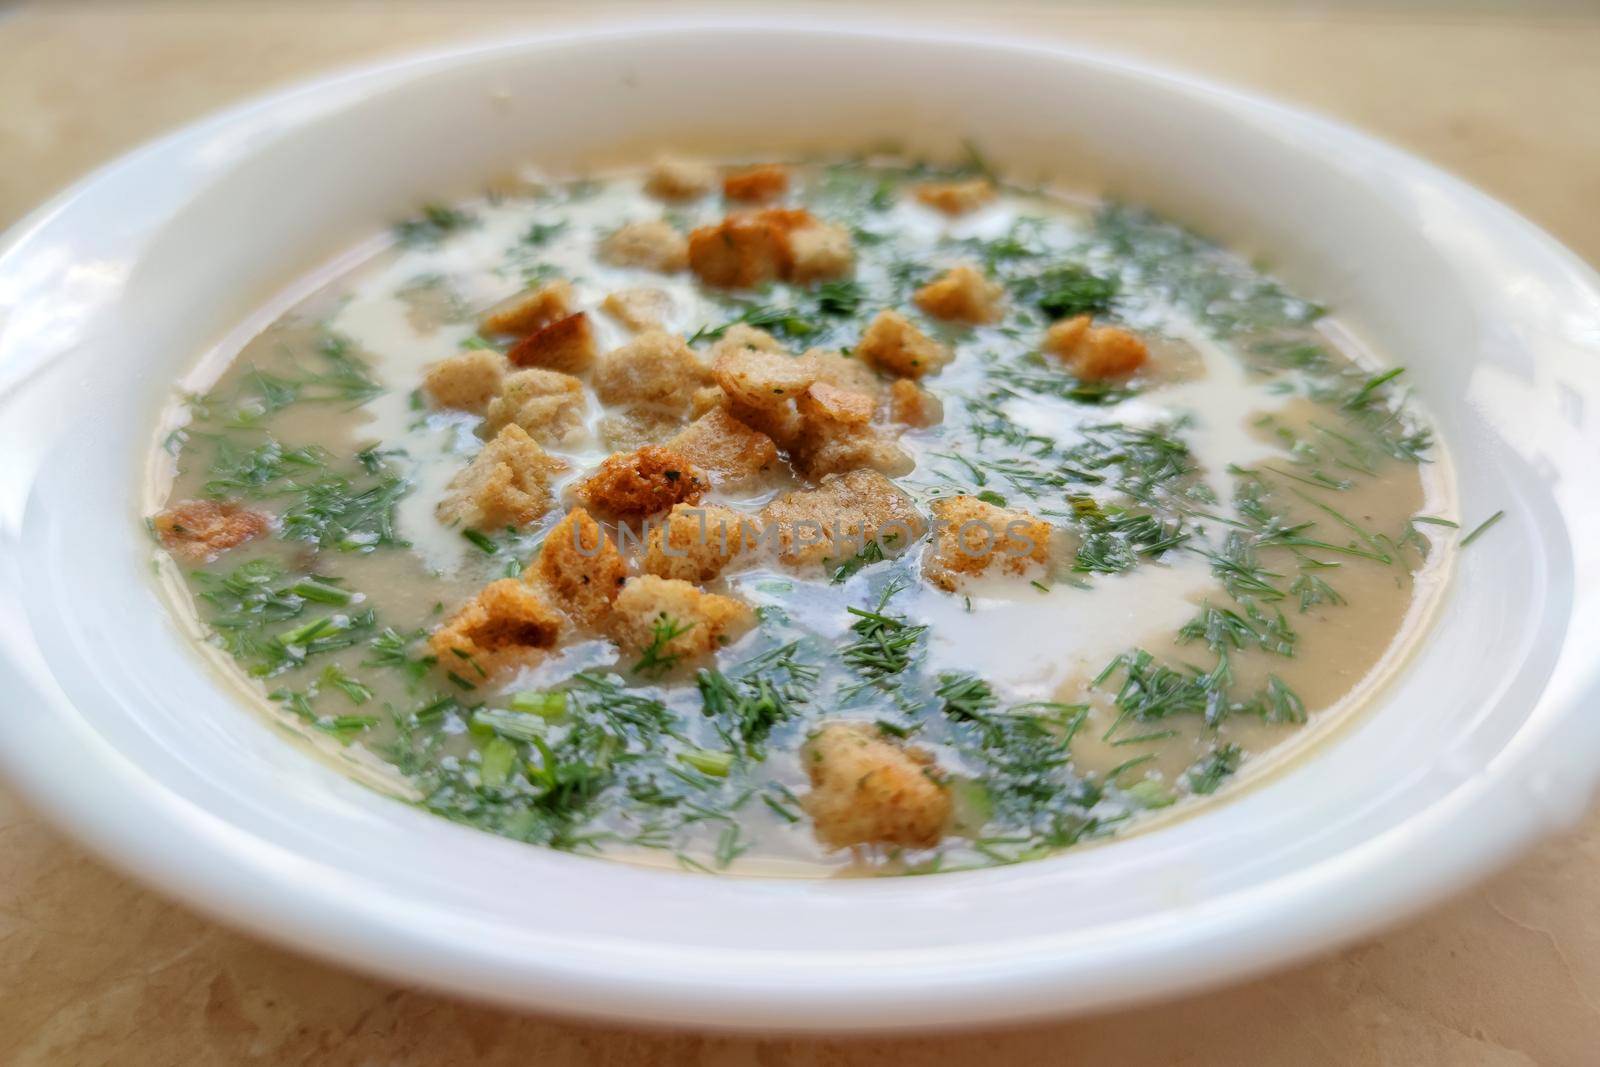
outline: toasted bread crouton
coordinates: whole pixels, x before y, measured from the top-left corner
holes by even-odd
[[[883,381],[871,365],[861,359],[824,349],[811,349],[802,354],[801,359],[809,362],[815,372],[815,381],[878,398],[883,393]]]
[[[696,228],[688,236],[688,260],[691,270],[706,284],[723,288],[753,288],[776,280],[787,274],[790,266],[788,238],[789,227],[765,212],[731,214],[720,223]]]
[[[727,327],[706,353],[713,361],[725,354],[734,353],[747,348],[774,354],[789,354],[789,349],[768,331],[742,323],[736,323]]]
[[[662,669],[714,652],[738,637],[755,622],[753,611],[744,603],[734,598],[706,592],[686,581],[645,575],[629,578],[613,604],[610,635],[626,653],[645,655],[635,669]]]
[[[936,425],[943,420],[943,404],[938,398],[909,378],[900,378],[893,382],[889,390],[888,416],[891,421],[915,428],[924,428]]]
[[[664,220],[625,223],[604,239],[600,245],[599,258],[604,262],[614,266],[641,268],[670,274],[683,269],[688,263],[688,248],[686,238]]]
[[[466,467],[453,478],[435,511],[441,521],[480,530],[529,524],[544,514],[551,504],[550,478],[566,467],[562,461],[547,454],[522,427],[513,423],[502,427]]]
[[[952,216],[966,214],[992,201],[996,196],[993,184],[986,179],[976,178],[971,180],[921,183],[915,187],[915,196],[920,202]]]
[[[887,373],[906,378],[918,378],[938,371],[951,361],[953,354],[948,348],[929,337],[898,312],[886,308],[872,320],[855,349],[856,355]]]
[[[863,426],[870,423],[875,406],[870,395],[820,382],[813,382],[797,400],[798,410],[808,427],[815,425],[845,426]]]
[[[727,397],[721,387],[714,384],[699,387],[695,392],[691,400],[690,418],[697,419],[711,411],[725,407],[727,403]]]
[[[482,413],[499,390],[506,372],[506,360],[497,352],[485,349],[475,349],[462,352],[433,364],[425,370],[423,389],[437,407]]]
[[[823,478],[815,489],[791,491],[770,503],[761,514],[763,528],[775,526],[781,561],[794,567],[840,560],[854,554],[866,540],[878,540],[886,548],[902,551],[926,532],[926,524],[910,496],[882,474],[872,470],[856,470]]]
[[[629,406],[653,406],[669,413],[682,414],[688,411],[696,391],[710,382],[710,371],[680,337],[651,329],[639,334],[629,342],[602,356],[596,366],[592,379],[596,392],[604,403]]]
[[[832,722],[823,726],[801,749],[801,760],[812,787],[802,804],[812,819],[818,841],[830,848],[879,845],[907,848],[932,848],[941,840],[952,811],[951,797],[931,756],[921,750],[905,748],[883,736],[877,727],[863,723]]]
[[[671,295],[661,289],[647,288],[629,288],[610,293],[601,304],[602,309],[624,326],[634,332],[662,328],[670,317],[674,307]]]
[[[759,519],[722,506],[679,504],[674,507],[662,523],[651,528],[640,568],[644,573],[698,583],[714,580],[740,552],[758,545]]]
[[[790,261],[789,280],[801,285],[843,277],[851,271],[854,265],[854,253],[850,231],[844,227],[829,223],[816,222],[793,229],[788,236]]]
[[[914,293],[914,302],[926,313],[940,319],[975,324],[996,322],[1002,315],[1001,303],[1004,290],[1000,284],[988,281],[981,272],[972,266],[963,264],[952,268]]]
[[[1089,381],[1104,381],[1130,376],[1144,366],[1148,358],[1148,349],[1144,341],[1131,331],[1115,326],[1093,326],[1090,315],[1079,315],[1053,324],[1047,331],[1041,348],[1065,361],[1077,377]]]
[[[571,285],[566,280],[557,280],[537,288],[518,293],[492,306],[480,317],[479,330],[486,335],[524,336],[572,313],[575,299]]]
[[[648,193],[661,199],[678,201],[698,198],[709,192],[716,183],[716,172],[710,165],[700,162],[661,156],[651,167],[644,187]]]
[[[612,604],[627,578],[626,565],[614,542],[587,511],[576,507],[551,529],[542,543],[535,568],[524,579],[542,585],[558,605],[580,623],[592,630],[604,630]]]
[[[726,175],[723,180],[723,192],[726,199],[744,202],[758,202],[774,199],[783,195],[788,190],[789,174],[786,167],[774,164],[766,164],[742,168]]]
[[[726,395],[728,410],[733,417],[766,435],[782,448],[790,448],[800,435],[801,421],[793,402],[816,378],[815,362],[786,355],[749,348],[721,352],[712,365],[713,379]]]
[[[556,443],[574,436],[583,426],[587,403],[582,382],[567,373],[539,368],[532,368],[511,373],[503,380],[499,393],[488,403],[483,431],[486,436],[493,436],[507,425],[516,424],[542,444]]]
[[[970,496],[957,496],[936,500],[932,506],[934,520],[934,539],[923,561],[923,577],[945,591],[956,591],[967,579],[987,574],[1023,576],[1047,565],[1053,531],[1050,523],[1019,510],[1002,508]]]
[[[777,447],[770,437],[742,423],[720,406],[707,412],[666,442],[666,446],[706,472],[714,485],[736,485],[748,481],[773,468],[778,460]]]
[[[699,501],[709,486],[706,475],[681,455],[661,446],[647,445],[630,452],[617,453],[607,458],[577,489],[578,495],[594,510],[625,520],[637,520],[669,509],[678,503]]]
[[[599,422],[597,429],[602,444],[614,451],[629,451],[645,445],[662,443],[675,434],[684,426],[684,416],[652,407],[635,407],[613,412],[604,416]]]
[[[577,312],[544,326],[517,342],[507,353],[507,359],[514,367],[540,367],[572,374],[584,372],[590,365],[596,356],[596,342],[593,327],[586,312]]]
[[[1092,317],[1086,313],[1056,321],[1050,325],[1040,346],[1041,350],[1068,360],[1086,337],[1092,324]]]
[[[801,423],[801,432],[791,449],[791,458],[802,472],[811,477],[868,468],[892,475],[906,474],[914,467],[914,460],[870,423],[877,404],[871,395],[838,388],[823,382],[816,382],[796,401]]]
[[[870,425],[827,432],[807,433],[790,451],[796,467],[809,478],[867,469],[898,477],[915,470],[915,460],[890,437]]]
[[[815,363],[787,355],[750,348],[723,350],[712,365],[712,378],[732,400],[756,407],[771,407],[796,398],[816,379]]]
[[[491,678],[508,669],[535,664],[559,642],[566,620],[542,591],[513,578],[492,581],[429,637],[429,647],[441,667],[473,682]]]
[[[225,551],[265,533],[270,526],[269,517],[233,501],[186,500],[177,503],[157,514],[152,520],[156,534],[165,548],[175,556],[187,562],[209,562]]]

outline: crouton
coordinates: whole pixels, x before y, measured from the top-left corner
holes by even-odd
[[[688,412],[696,390],[710,382],[710,372],[681,338],[658,330],[650,330],[639,334],[629,342],[602,356],[596,366],[592,378],[596,392],[604,403],[631,406],[649,405],[671,413],[682,414]]]
[[[888,416],[892,421],[916,428],[924,428],[936,425],[943,420],[943,404],[938,398],[908,378],[899,378],[892,384],[889,391]]]
[[[593,327],[586,312],[577,312],[544,326],[517,342],[506,354],[511,365],[518,367],[540,367],[567,373],[581,373],[589,367],[596,355],[596,342]]]
[[[815,478],[830,474],[838,474],[863,469],[868,469],[896,477],[908,474],[916,468],[915,460],[890,437],[872,427],[862,427],[807,439],[803,445],[792,451],[797,468],[808,477]]]
[[[815,424],[826,424],[844,426],[862,426],[871,421],[875,406],[870,395],[838,387],[822,382],[813,382],[797,400],[797,408],[808,426]]]
[[[791,491],[768,504],[761,514],[763,528],[776,525],[781,561],[794,567],[842,559],[854,554],[866,540],[879,540],[886,548],[903,549],[921,537],[927,527],[910,496],[882,474],[871,470],[856,470],[823,478],[815,489]]]
[[[699,227],[689,233],[687,254],[690,268],[701,281],[709,285],[725,288],[751,288],[774,281],[788,272],[789,258],[786,228],[764,219],[760,213],[732,215],[719,224]]]
[[[712,361],[725,354],[748,348],[763,352],[778,354],[789,354],[789,349],[768,331],[742,323],[736,323],[727,327],[707,352]]]
[[[599,257],[603,262],[616,266],[641,268],[666,273],[672,273],[683,269],[688,263],[688,246],[685,238],[665,220],[626,223],[604,239],[600,245]]]
[[[955,591],[966,579],[992,573],[1020,577],[1047,564],[1053,530],[1049,523],[1019,510],[1002,508],[970,496],[958,496],[937,500],[932,506],[934,517],[934,540],[923,562],[923,577],[945,591]]]
[[[813,282],[839,278],[849,273],[854,265],[854,252],[849,229],[833,224],[816,222],[791,230],[788,236],[790,266],[788,278],[795,283],[803,285]]]
[[[717,578],[734,558],[747,547],[753,548],[758,544],[759,520],[728,508],[712,505],[679,504],[674,507],[663,522],[651,529],[640,565],[642,572],[701,584]]]
[[[471,681],[491,679],[505,670],[535,664],[558,643],[566,621],[542,591],[513,578],[492,581],[429,637],[429,647],[441,667]]]
[[[629,451],[644,445],[661,443],[679,431],[684,426],[684,418],[679,414],[650,407],[634,407],[608,414],[601,419],[597,427],[599,438],[604,446],[614,451]]]
[[[789,238],[792,230],[814,224],[814,218],[804,209],[768,209],[731,213],[719,224],[698,227],[688,237],[688,259],[691,270],[706,284],[723,288],[750,288],[789,276],[792,268],[792,257]]]
[[[571,313],[575,298],[570,284],[564,280],[556,280],[541,287],[516,294],[492,306],[480,317],[479,330],[486,335],[525,336]]]
[[[937,372],[952,360],[953,355],[948,348],[929,337],[898,312],[886,309],[878,314],[867,327],[855,349],[857,356],[888,373],[905,378],[917,378]]]
[[[661,156],[651,167],[644,188],[650,194],[664,200],[686,200],[698,198],[709,192],[716,182],[716,171],[710,166],[700,162]]]
[[[608,314],[630,330],[636,332],[663,327],[671,315],[674,307],[671,296],[663,290],[651,288],[630,288],[613,292],[606,297],[601,306]]]
[[[187,562],[209,562],[224,552],[265,533],[270,526],[269,517],[233,501],[184,500],[158,513],[153,520],[155,531],[162,544],[175,556]]]
[[[682,456],[664,447],[647,445],[630,452],[616,453],[606,459],[577,489],[578,495],[593,509],[621,519],[636,520],[667,510],[681,502],[698,502],[710,485],[705,474]]]
[[[914,293],[914,301],[924,312],[937,318],[974,324],[992,323],[1000,318],[1003,288],[1000,284],[988,281],[981,272],[972,266],[963,264],[952,268]]]
[[[1107,326],[1093,328],[1072,358],[1073,371],[1082,379],[1096,381],[1128,377],[1145,366],[1149,353],[1145,342],[1132,332],[1118,327]]]
[[[498,393],[487,405],[483,433],[491,437],[509,424],[517,425],[542,444],[556,443],[574,436],[583,426],[587,404],[582,382],[567,373],[539,368],[516,371],[505,378]]]
[[[730,399],[756,407],[770,407],[798,397],[817,377],[814,363],[787,355],[750,348],[723,352],[715,359],[712,368],[712,377]]]
[[[778,459],[777,447],[771,438],[739,421],[721,407],[708,411],[667,442],[666,446],[706,472],[714,484],[733,485],[748,481],[773,468]]]
[[[787,168],[774,164],[764,164],[740,169],[727,174],[723,180],[723,193],[726,199],[747,202],[756,202],[774,199],[783,195],[788,190],[789,176]]]
[[[802,472],[811,477],[869,468],[893,475],[908,473],[915,465],[907,454],[870,424],[876,405],[873,396],[816,382],[796,401],[802,429],[790,450],[791,458]]]
[[[815,366],[813,362],[786,355],[748,348],[731,351],[725,351],[715,359],[712,370],[714,382],[725,392],[729,412],[737,419],[771,438],[779,447],[788,448],[799,438],[801,422],[793,401],[815,380]]]
[[[1043,351],[1059,356],[1065,360],[1070,358],[1089,331],[1092,321],[1091,315],[1081,314],[1073,317],[1056,321],[1050,325],[1040,346]]]
[[[497,352],[485,349],[476,349],[459,353],[431,365],[425,372],[423,388],[436,406],[481,414],[499,391],[506,371],[506,360]]]
[[[986,179],[978,178],[962,181],[936,182],[921,183],[914,188],[915,196],[921,202],[951,216],[966,214],[992,201],[996,196],[993,184]]]
[[[754,624],[754,614],[747,604],[731,597],[707,593],[686,581],[647,575],[629,578],[616,598],[611,617],[611,636],[626,653],[645,654],[635,669],[653,668],[659,670],[719,650]]]
[[[576,507],[551,529],[542,543],[536,566],[524,579],[542,586],[560,607],[581,624],[593,630],[604,630],[612,604],[627,578],[626,565],[614,542],[587,511]]]
[[[866,394],[875,399],[881,395],[884,383],[872,366],[861,359],[846,356],[838,352],[820,349],[811,349],[802,354],[801,359],[807,361],[815,371],[815,380],[843,389]]]
[[[726,395],[719,385],[712,384],[697,388],[691,400],[690,416],[697,419],[709,412],[724,407],[728,401]]]
[[[1046,333],[1042,348],[1063,360],[1079,378],[1089,381],[1100,381],[1128,377],[1143,367],[1148,358],[1148,349],[1144,341],[1131,331],[1115,326],[1093,326],[1089,315],[1081,315],[1052,324]]]
[[[798,471],[811,478],[868,469],[893,476],[900,476],[911,472],[916,467],[913,458],[889,437],[870,425],[805,423],[803,433],[790,449],[790,455]]]
[[[522,427],[513,423],[502,427],[495,436],[450,483],[435,512],[442,522],[480,529],[527,525],[546,513],[552,502],[549,484],[552,476],[565,468],[565,463],[545,452]]]
[[[832,722],[823,726],[801,749],[801,760],[812,786],[802,803],[812,820],[818,841],[830,848],[872,845],[929,849],[939,842],[951,817],[952,800],[933,758],[922,750],[903,747],[882,735],[876,726],[860,723]]]

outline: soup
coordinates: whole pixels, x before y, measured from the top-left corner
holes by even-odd
[[[163,431],[152,533],[180,600],[256,701],[364,780],[442,817],[537,845],[702,870],[788,874],[921,873],[1023,861],[1190,811],[1267,770],[1366,701],[1416,638],[1442,580],[1450,496],[1427,422],[1406,403],[1403,371],[1378,367],[1326,313],[1223,250],[1142,210],[1005,184],[984,169],[871,160],[715,167],[681,160],[585,180],[522,178],[462,204],[429,206],[348,266],[313,277],[200,388],[175,400]]]

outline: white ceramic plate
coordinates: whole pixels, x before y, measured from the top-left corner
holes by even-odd
[[[1600,769],[1600,718],[1594,705],[1600,631],[1600,297],[1589,269],[1512,213],[1424,164],[1334,124],[1201,82],[1098,56],[1023,45],[882,32],[727,25],[662,27],[522,40],[452,50],[327,80],[222,114],[131,155],[70,190],[12,231],[0,264],[0,761],[10,782],[51,819],[121,868],[225,922],[302,950],[400,979],[512,1004],[657,1023],[808,1029],[948,1025],[1085,1010],[1233,979],[1369,933],[1480,877],[1583,809]],[[552,853],[464,829],[369,792],[290,746],[204,667],[154,590],[139,494],[157,408],[176,378],[286,282],[428,198],[466,190],[506,166],[632,156],[656,147],[848,150],[889,135],[916,150],[944,151],[971,135],[1007,173],[1042,174],[1144,203],[1271,261],[1296,289],[1334,305],[1374,348],[1402,363],[1455,455],[1467,521],[1505,508],[1507,519],[1463,554],[1432,638],[1379,705],[1300,766],[1200,816],[1123,842],[1007,869],[898,880],[799,882],[720,879]]]

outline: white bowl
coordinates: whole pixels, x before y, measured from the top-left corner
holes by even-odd
[[[0,761],[11,783],[47,816],[119,867],[235,927],[370,971],[502,1003],[658,1023],[806,1029],[947,1025],[1079,1011],[1233,979],[1371,933],[1479,877],[1583,810],[1600,770],[1600,716],[1594,715],[1600,631],[1600,293],[1588,268],[1517,216],[1429,166],[1331,123],[1204,83],[1100,56],[1010,43],[883,32],[720,24],[534,38],[440,52],[322,81],[220,115],[134,153],[70,190],[13,230],[0,263]],[[1505,508],[1506,519],[1463,554],[1432,636],[1378,705],[1294,768],[1194,818],[1114,844],[1006,869],[879,881],[762,881],[647,870],[528,847],[463,828],[374,794],[291,746],[205,667],[153,587],[140,490],[157,408],[180,373],[290,280],[426,199],[466,190],[506,166],[636,155],[656,147],[846,150],[889,135],[913,149],[946,150],[969,133],[1006,172],[1043,173],[1149,205],[1271,261],[1296,289],[1333,304],[1367,341],[1402,364],[1451,446],[1468,521]]]

